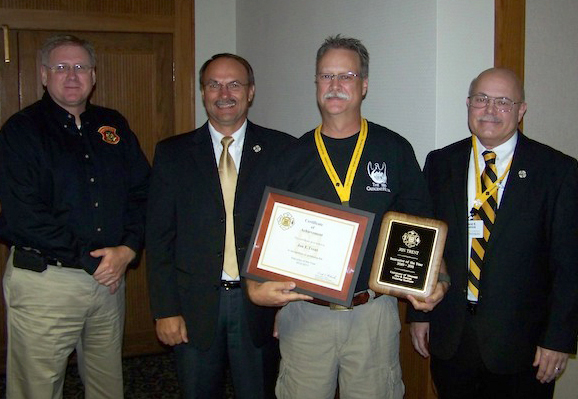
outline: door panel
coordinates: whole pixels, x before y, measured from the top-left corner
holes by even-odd
[[[2,52],[8,44],[10,55],[10,63],[0,61],[0,124],[2,124],[13,114],[19,110],[18,91],[18,58],[17,35],[13,34],[9,34],[9,43],[4,43],[4,39],[3,35],[0,35],[0,43],[2,43]]]

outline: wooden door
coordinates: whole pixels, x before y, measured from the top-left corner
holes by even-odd
[[[71,32],[82,38],[89,40],[94,44],[97,55],[97,84],[90,102],[118,110],[127,118],[132,129],[138,137],[147,158],[151,161],[155,144],[161,139],[174,134],[174,120],[172,34]],[[4,122],[14,112],[38,100],[43,95],[43,88],[39,79],[40,61],[40,48],[45,39],[58,32],[50,31],[20,31],[11,31],[10,38],[12,58],[10,63],[0,66],[0,123]],[[162,350],[155,337],[153,321],[150,314],[144,255],[139,266],[128,271],[126,295],[127,302],[124,344],[125,355],[156,352]],[[3,275],[8,250],[4,244],[0,250],[0,270]],[[5,351],[5,327],[0,333],[0,348]],[[4,327],[5,321],[4,300],[0,306],[0,319]]]

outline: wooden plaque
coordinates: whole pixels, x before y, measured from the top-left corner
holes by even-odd
[[[432,293],[437,281],[447,234],[447,226],[445,222],[438,220],[414,216],[397,212],[387,212],[383,218],[369,282],[370,288],[377,292],[404,298],[409,294],[419,300],[423,300]]]

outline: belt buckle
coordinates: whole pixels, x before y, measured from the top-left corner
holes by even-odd
[[[234,281],[222,280],[220,285],[225,291],[229,291],[235,289],[240,288],[240,281],[232,280]]]
[[[349,311],[353,310],[353,307],[348,307],[346,306],[333,303],[331,303],[329,304],[330,310],[341,311]]]

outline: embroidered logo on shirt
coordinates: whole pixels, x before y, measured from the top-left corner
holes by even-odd
[[[366,191],[377,191],[392,192],[387,186],[387,173],[386,175],[387,167],[384,161],[380,166],[378,162],[372,163],[370,160],[367,165],[367,172],[372,181],[372,186],[366,186]]]
[[[102,135],[102,140],[109,144],[117,145],[120,141],[120,137],[116,134],[116,128],[109,126],[103,126],[98,129],[98,132]]]

